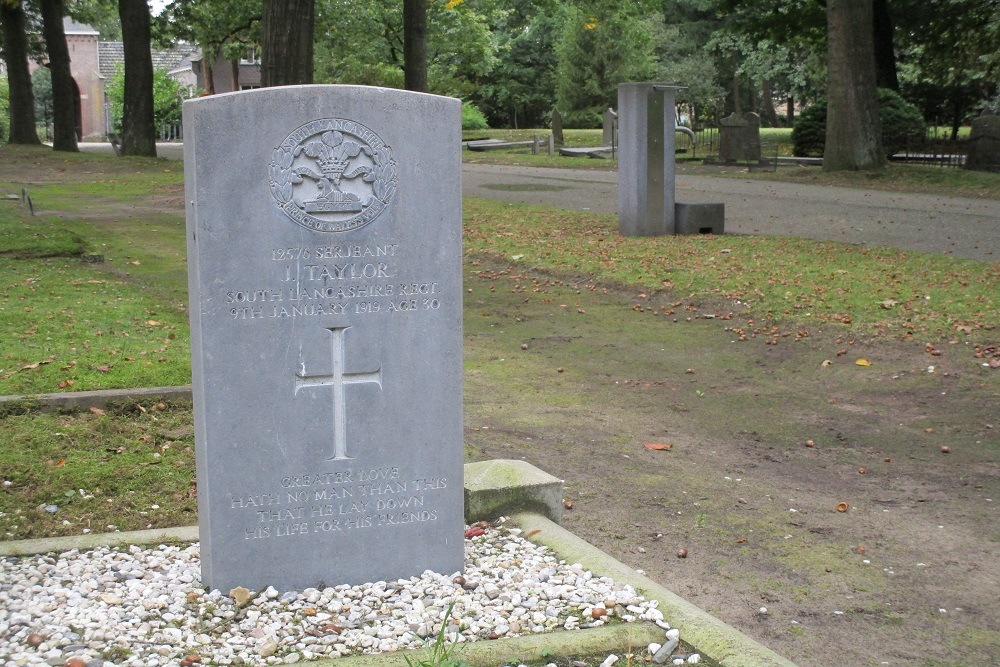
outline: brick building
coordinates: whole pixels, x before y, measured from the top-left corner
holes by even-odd
[[[78,95],[77,118],[78,136],[85,140],[101,140],[106,139],[110,123],[109,107],[105,92],[106,85],[124,61],[122,42],[100,41],[98,32],[90,27],[65,18],[64,28],[71,61],[71,72]],[[163,69],[188,89],[188,94],[193,96],[203,88],[201,53],[196,47],[183,44],[168,50],[152,49],[153,69]],[[215,91],[219,93],[233,90],[233,69],[231,64],[220,57],[214,69]],[[239,65],[239,90],[259,87],[260,77],[259,62],[243,61]],[[28,66],[32,72],[44,64],[32,61]]]

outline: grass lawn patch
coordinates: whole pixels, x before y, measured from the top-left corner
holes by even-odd
[[[6,540],[187,525],[196,523],[194,436],[190,406],[152,403],[147,406],[128,404],[115,409],[72,414],[40,414],[8,415],[0,420],[0,468],[3,472],[0,491],[0,534]]]
[[[474,257],[478,253],[565,274],[582,274],[593,283],[611,282],[636,289],[634,309],[644,310],[651,293],[667,291],[678,298],[675,307],[660,307],[656,314],[679,318],[718,317],[730,319],[736,314],[747,314],[747,326],[736,332],[741,340],[752,337],[808,336],[811,327],[839,327],[846,336],[859,331],[907,337],[917,335],[935,340],[989,343],[999,322],[995,299],[1000,290],[1000,265],[913,252],[783,237],[739,236],[674,236],[629,238],[618,235],[616,217],[486,200],[466,200],[465,251]],[[688,309],[684,301],[712,301],[703,308]],[[533,289],[528,281],[519,288]]]

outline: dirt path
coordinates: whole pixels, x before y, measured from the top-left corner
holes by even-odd
[[[566,480],[566,525],[571,530],[803,666],[856,665],[984,665],[1000,663],[1000,608],[994,603],[1000,569],[1000,528],[996,506],[1000,501],[1000,373],[978,365],[968,350],[950,349],[932,358],[919,343],[847,341],[831,330],[772,346],[756,340],[738,344],[727,328],[737,322],[700,318],[714,306],[684,302],[675,316],[650,315],[667,301],[619,291],[535,284],[531,275],[510,276],[484,259],[466,281],[466,428],[470,459],[522,458]],[[645,448],[646,443],[673,446],[660,452]]]
[[[861,244],[892,246],[926,252],[941,252],[958,257],[1000,262],[1000,200],[962,198],[920,194],[906,194],[745,179],[679,174],[677,178],[677,200],[688,202],[711,201],[726,204],[726,233],[777,234]],[[463,195],[557,206],[574,210],[615,213],[617,209],[617,173],[607,172],[465,164],[463,168]]]

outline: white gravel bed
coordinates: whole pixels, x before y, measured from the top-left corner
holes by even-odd
[[[517,529],[490,529],[483,535],[465,539],[466,571],[449,575],[426,572],[421,577],[353,586],[339,586],[282,594],[270,587],[259,594],[243,590],[205,592],[200,585],[199,545],[105,548],[0,560],[0,665],[6,667],[44,665],[86,666],[255,665],[290,664],[304,660],[421,647],[436,636],[447,618],[447,639],[461,642],[599,626],[611,618],[621,621],[649,620],[669,629],[654,601],[644,600],[633,588],[593,574],[578,564],[565,564],[550,551],[521,538]]]

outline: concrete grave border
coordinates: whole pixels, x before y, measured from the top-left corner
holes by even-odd
[[[465,464],[466,519],[470,521],[492,519],[507,514],[510,523],[522,529],[529,541],[551,548],[562,560],[580,564],[595,573],[632,586],[640,595],[659,602],[658,608],[672,626],[680,629],[682,639],[701,654],[725,667],[796,667],[793,663],[561,527],[552,519],[561,517],[561,481],[523,461],[511,459]],[[457,657],[475,667],[494,667],[511,658],[522,660],[543,659],[543,653],[582,655],[633,647],[640,655],[648,643],[663,640],[664,631],[651,623],[630,623],[601,627],[463,644]],[[198,541],[198,526],[0,542],[0,556],[22,556],[104,546],[145,545]],[[406,658],[416,661],[423,657],[423,650],[409,651],[302,662],[313,667],[394,667],[407,665]]]

